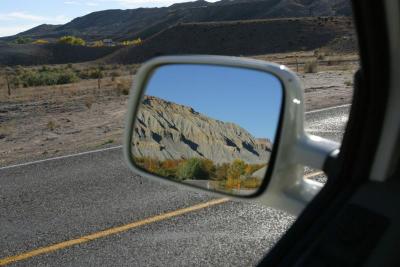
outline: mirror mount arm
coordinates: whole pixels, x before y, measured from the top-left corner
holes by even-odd
[[[298,143],[295,147],[295,154],[294,152],[296,162],[314,169],[322,170],[327,173],[329,173],[329,168],[336,159],[339,152],[339,143],[316,136],[312,135],[305,135],[299,139]]]
[[[294,147],[293,160],[294,165],[300,164],[300,166],[307,166],[315,169],[322,170],[328,174],[335,164],[339,150],[339,144],[335,142],[316,136],[304,134],[298,141],[297,145]],[[299,214],[304,207],[313,199],[322,188],[323,184],[317,181],[303,178],[303,171],[302,169],[297,173],[299,174],[298,179],[294,179],[292,185],[288,184],[286,188],[282,188],[282,192],[287,198],[287,204],[284,209],[294,214]]]

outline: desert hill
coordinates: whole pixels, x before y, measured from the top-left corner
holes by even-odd
[[[219,21],[228,21],[262,19],[313,16],[311,17],[324,16],[351,16],[351,9],[350,2],[346,0],[224,0],[213,3],[200,0],[199,1],[175,4],[168,7],[158,8],[144,8],[121,10],[108,10],[96,12],[77,18],[63,25],[50,25],[44,24],[16,35],[1,39],[11,41],[19,36],[30,37],[36,39],[48,39],[57,38],[64,35],[73,35],[84,38],[89,41],[111,38],[115,40],[125,40],[139,37],[145,39],[159,32],[179,23],[189,23]]]
[[[195,23],[181,24],[169,28],[155,35],[144,42],[141,46],[124,48],[115,52],[104,59],[107,63],[139,63],[158,55],[185,54],[209,54],[245,56],[312,50],[326,46],[340,51],[342,47],[347,48],[346,52],[355,52],[357,45],[351,17],[324,17],[316,18],[308,17],[306,18],[293,18],[226,22]],[[332,46],[338,43],[342,45]]]
[[[140,63],[155,56],[170,54],[215,54],[239,56],[244,55],[248,56],[275,53],[312,50],[317,48],[326,47],[337,52],[357,52],[357,43],[351,16],[351,8],[348,1],[341,0],[224,0],[213,3],[200,0],[199,1],[176,4],[162,8],[145,8],[122,10],[108,10],[96,12],[75,19],[63,25],[52,25],[44,24],[13,36],[0,38],[0,65],[32,65],[74,63],[97,60],[109,63]],[[141,46],[129,47],[77,47],[60,45],[55,41],[63,35],[72,35],[83,38],[87,41],[101,40],[109,37],[116,42],[140,37],[144,41]],[[28,37],[34,39],[46,39],[52,43],[45,45],[17,45],[12,43],[17,37]],[[105,57],[104,61],[99,59]]]
[[[119,49],[119,47],[94,47],[76,46],[64,44],[52,44],[36,45],[32,44],[16,45],[12,45],[5,43],[0,43],[0,65],[14,66],[17,65],[31,65],[54,64],[75,63],[95,60],[103,57]]]
[[[230,162],[236,159],[241,159],[249,163],[264,163],[268,162],[272,146],[270,141],[264,138],[260,139],[255,138],[247,131],[241,127],[233,123],[220,121],[206,116],[197,112],[190,107],[177,104],[147,95],[144,100],[138,115],[138,121],[135,127],[134,132],[133,154],[137,157],[149,157],[161,160],[170,159],[206,158],[218,163]]]

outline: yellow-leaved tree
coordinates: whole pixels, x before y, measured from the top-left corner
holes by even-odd
[[[50,42],[48,41],[43,39],[39,39],[37,40],[36,40],[32,43],[38,45],[48,44]]]
[[[64,36],[60,38],[58,42],[62,44],[78,45],[83,46],[87,43],[81,38],[73,36]]]
[[[227,175],[227,184],[226,186],[230,188],[236,187],[239,188],[240,186],[240,178],[245,172],[246,165],[244,161],[239,159],[237,159],[233,161],[228,170]]]

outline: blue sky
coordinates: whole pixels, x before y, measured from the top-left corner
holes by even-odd
[[[244,128],[257,138],[265,137],[273,141],[278,123],[282,98],[282,88],[278,79],[271,75],[263,72],[234,68],[216,66],[188,65],[170,65],[159,68],[153,75],[147,87],[146,94],[159,97],[176,103],[192,107],[195,110],[212,118],[227,122],[233,122]]]
[[[0,0],[0,37],[13,35],[44,23],[49,24],[63,24],[68,22],[77,17],[82,16],[95,11],[110,9],[126,9],[144,7],[157,7],[168,6],[174,3],[185,2],[189,0]],[[217,0],[207,0],[214,3]]]

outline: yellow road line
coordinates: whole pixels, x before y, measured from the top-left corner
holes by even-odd
[[[40,255],[52,252],[94,240],[123,232],[145,225],[157,222],[181,215],[187,213],[203,209],[209,207],[227,202],[230,198],[220,198],[186,208],[181,209],[154,216],[149,218],[117,227],[108,229],[90,234],[85,236],[44,247],[20,254],[0,259],[0,266],[2,266],[31,258]]]
[[[186,208],[184,208],[170,212],[158,215],[135,222],[97,232],[84,236],[74,239],[62,242],[45,247],[40,248],[20,254],[0,259],[0,266],[2,266],[31,258],[40,255],[49,253],[66,248],[77,245],[108,236],[117,234],[145,225],[157,222],[181,215],[191,212],[203,209],[209,207],[227,202],[230,198],[220,198]],[[323,174],[321,170],[320,172],[311,173],[304,176],[305,179],[311,178]]]
[[[305,177],[303,178],[307,179],[320,175],[324,174],[324,172],[322,171],[320,171],[318,172],[311,173],[303,176]]]

